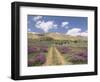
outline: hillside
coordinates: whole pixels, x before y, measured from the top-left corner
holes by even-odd
[[[33,33],[29,32],[28,34],[28,38],[34,39],[47,38],[51,38],[55,40],[87,40],[87,37],[81,36],[74,36],[66,35],[58,33],[49,33],[41,34]]]
[[[39,39],[40,38],[37,34],[30,32],[29,31],[27,35],[29,39]]]

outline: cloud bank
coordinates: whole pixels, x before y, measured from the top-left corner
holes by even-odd
[[[57,28],[57,24],[53,24],[55,23],[52,21],[46,21],[46,23],[43,19],[42,21],[37,21],[35,26],[38,28],[42,29],[44,32],[48,32],[49,30],[53,28]]]
[[[71,28],[73,29],[69,29],[66,34],[68,35],[77,36],[87,36],[88,35],[87,32],[88,31],[82,32],[82,29],[78,28]]]
[[[69,22],[62,22],[62,25],[61,26],[63,27],[69,24]]]
[[[82,31],[82,28],[72,28],[70,29],[69,25],[68,27],[69,23],[68,21],[63,21],[59,24],[56,24],[56,21],[52,20],[45,20],[43,16],[36,16],[32,18],[34,19],[33,20],[35,24],[35,27],[44,31],[45,33],[49,32],[50,29],[56,29],[63,28],[64,29],[65,28],[67,32],[65,33],[66,35],[77,36],[87,36],[88,34],[86,29],[86,31]],[[31,29],[28,29],[28,31],[31,31]]]
[[[38,20],[42,19],[42,16],[36,16],[32,19],[35,21],[39,21]]]

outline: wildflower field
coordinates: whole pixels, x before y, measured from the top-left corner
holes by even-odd
[[[72,65],[83,64],[87,64],[88,62],[87,63],[88,59],[88,55],[87,52],[88,54],[87,42],[87,38],[82,37],[78,36],[77,37],[75,36],[71,37],[73,36],[67,36],[63,35],[61,36],[60,34],[60,36],[61,39],[56,39],[57,36],[59,37],[59,35],[58,34],[52,34],[52,37],[48,37],[47,35],[49,34],[41,34],[43,35],[28,33],[28,49],[27,47],[28,51],[28,66],[46,66],[61,65]],[[32,38],[34,37],[38,36],[37,37],[39,38]],[[63,37],[66,39],[62,39],[61,37]],[[56,37],[54,37],[55,35],[56,35]]]

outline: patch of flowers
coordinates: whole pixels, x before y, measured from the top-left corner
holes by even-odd
[[[67,47],[58,47],[59,52],[62,54],[66,54],[70,49]]]
[[[71,59],[70,60],[71,62],[76,63],[80,63],[88,61],[87,60],[87,52],[82,52],[72,55]]]
[[[29,66],[36,66],[41,65],[45,63],[46,59],[45,55],[43,53],[39,53],[37,56],[32,59],[29,60],[28,63]]]

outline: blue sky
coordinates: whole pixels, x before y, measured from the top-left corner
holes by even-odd
[[[88,23],[88,18],[86,17],[76,17],[72,16],[74,17],[70,16],[52,16],[38,15],[29,15],[27,16],[28,26],[28,32],[44,33],[53,32],[61,33],[71,35],[78,35],[87,36],[87,33],[88,29],[87,31],[88,27],[87,28],[88,24],[87,26]]]

